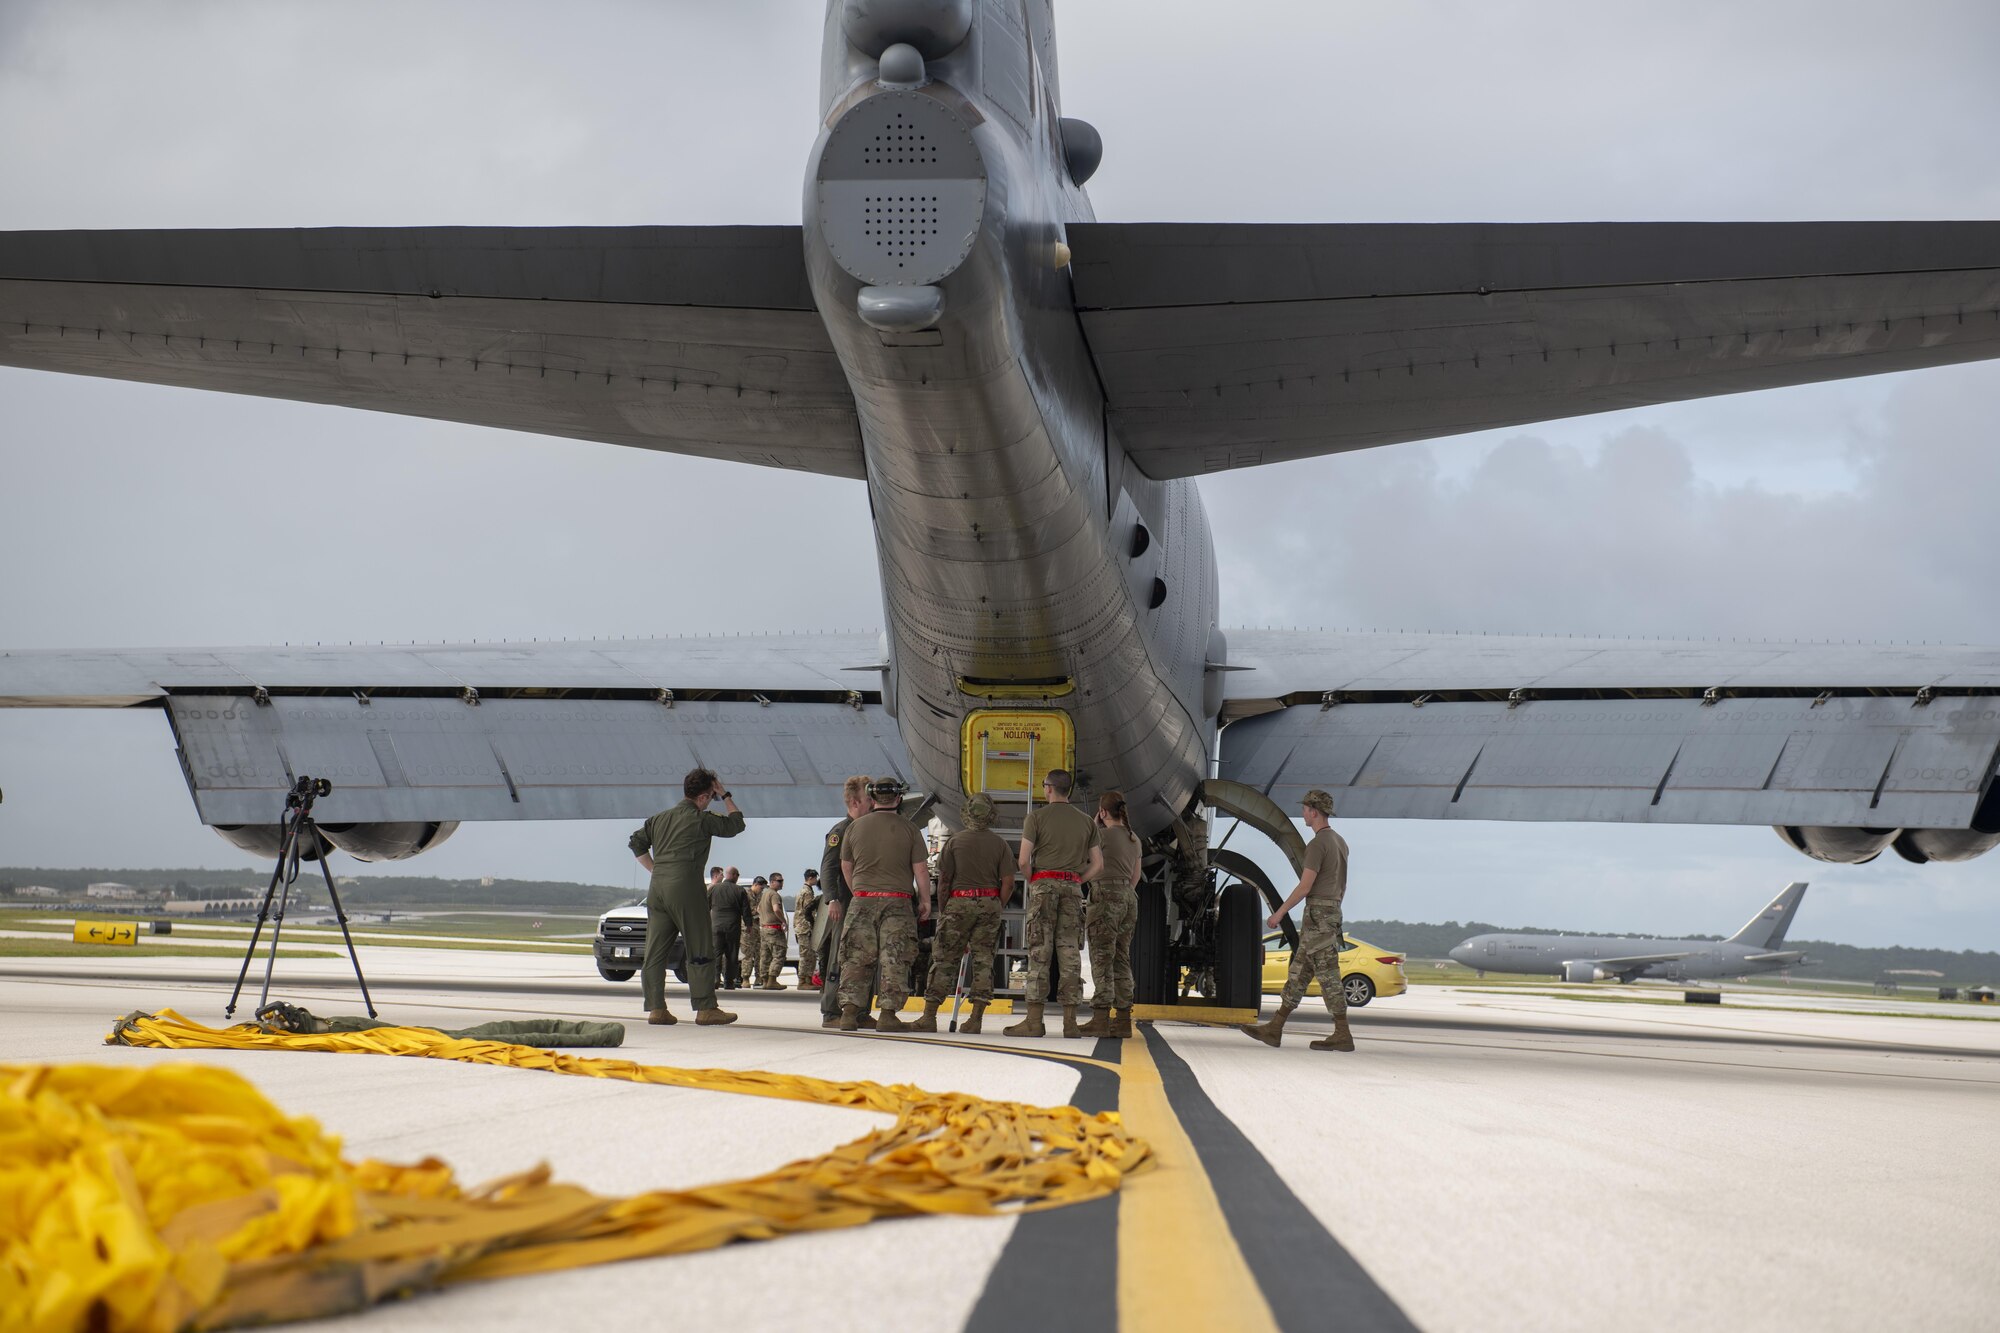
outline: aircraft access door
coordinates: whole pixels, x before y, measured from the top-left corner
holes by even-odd
[[[1074,769],[1074,726],[1067,712],[1059,709],[991,708],[972,711],[965,719],[961,731],[962,782],[964,791],[985,793],[1001,803],[1023,801],[1032,809],[1043,778],[1052,768]]]

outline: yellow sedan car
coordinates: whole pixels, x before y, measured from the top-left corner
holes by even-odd
[[[1348,1006],[1363,1007],[1378,996],[1394,996],[1404,992],[1408,985],[1403,966],[1404,957],[1344,934],[1341,955],[1341,978]],[[1265,961],[1262,973],[1262,988],[1265,994],[1282,993],[1291,962],[1292,952],[1281,933],[1274,932],[1264,937]],[[1322,995],[1320,983],[1315,979],[1308,987],[1308,996]]]

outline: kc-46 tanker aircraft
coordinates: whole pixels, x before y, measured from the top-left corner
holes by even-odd
[[[1095,222],[1084,187],[1103,154],[1099,134],[1061,112],[1051,0],[834,0],[824,19],[821,129],[807,165],[801,226],[34,232],[0,233],[0,363],[433,417],[866,481],[884,591],[884,634],[509,645],[9,653],[0,659],[0,706],[156,707],[171,725],[199,817],[238,845],[270,855],[284,790],[305,773],[334,782],[317,813],[331,842],[363,858],[415,855],[467,820],[639,817],[678,799],[680,775],[698,761],[723,773],[755,815],[832,817],[846,773],[906,777],[949,822],[968,790],[992,791],[1016,824],[1051,766],[1074,768],[1086,788],[1122,788],[1151,854],[1137,962],[1142,999],[1159,999],[1176,967],[1209,968],[1226,1003],[1256,1002],[1258,874],[1204,844],[1202,811],[1218,807],[1300,851],[1286,811],[1317,786],[1349,817],[1769,824],[1804,854],[1832,861],[1968,859],[2000,843],[2000,652],[1966,649],[1750,645],[1287,631],[1222,633],[1212,538],[1193,478],[1206,473],[1639,405],[1970,361],[2000,354],[2000,222],[1284,225]]]
[[[1790,968],[1808,962],[1802,951],[1784,949],[1785,938],[1808,886],[1806,882],[1792,882],[1728,940],[1555,935],[1524,933],[1490,933],[1469,938],[1449,951],[1450,958],[1483,974],[1487,972],[1555,976],[1569,982],[1617,981],[1627,983],[1643,978],[1676,981],[1716,980]]]

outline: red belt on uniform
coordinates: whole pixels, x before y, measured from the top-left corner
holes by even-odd
[[[1068,882],[1082,883],[1082,876],[1069,872],[1050,870],[1036,871],[1031,876],[1031,882],[1046,879],[1055,879]]]
[[[853,891],[852,896],[861,898],[912,897],[912,891],[858,891]]]
[[[976,889],[952,889],[951,897],[996,898],[1000,896],[1000,890],[996,888],[980,888]]]
[[[781,924],[770,924],[765,926],[762,928],[769,930],[783,930],[784,926]]]

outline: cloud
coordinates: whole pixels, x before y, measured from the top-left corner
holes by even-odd
[[[1202,483],[1220,539],[1225,605],[1245,623],[1532,633],[1953,642],[2000,642],[2000,610],[1984,592],[1994,547],[1991,496],[2000,493],[2000,453],[1990,448],[1992,403],[2000,396],[2000,367],[1975,366],[1912,374],[1884,384],[1876,411],[1847,424],[1823,449],[1839,466],[1770,460],[1770,480],[1712,480],[1687,437],[1715,413],[1675,409],[1508,434],[1494,441],[1409,446],[1242,473]],[[1268,578],[1272,569],[1312,570],[1320,581],[1308,593],[1294,580]]]

